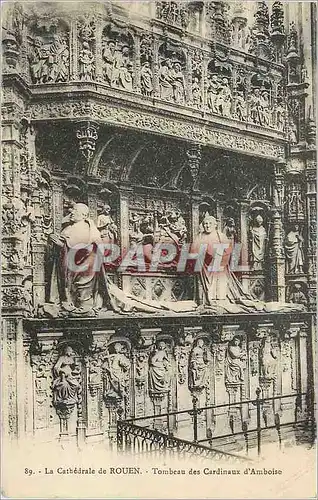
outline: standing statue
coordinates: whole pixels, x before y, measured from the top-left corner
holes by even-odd
[[[104,242],[116,242],[118,235],[118,228],[110,214],[112,208],[107,204],[105,204],[102,209],[97,219],[97,228],[100,232],[102,238]]]
[[[115,66],[118,72],[118,77],[117,82],[118,86],[128,91],[132,91],[133,87],[133,75],[132,64],[130,58],[130,51],[129,46],[125,45],[121,48],[121,52],[117,52],[115,58]]]
[[[159,71],[159,78],[160,94],[161,98],[169,101],[173,99],[173,83],[174,79],[173,74],[172,64],[171,60],[168,58],[163,61]]]
[[[173,93],[174,101],[178,104],[184,104],[185,98],[185,79],[183,73],[181,69],[181,65],[179,62],[175,62],[174,65],[172,72],[173,78],[173,83],[172,81],[173,89]]]
[[[207,386],[209,377],[209,363],[211,360],[211,355],[208,350],[202,338],[199,338],[197,341],[190,354],[189,361],[189,390],[202,390]]]
[[[270,126],[271,124],[270,109],[270,105],[269,94],[267,91],[263,91],[260,102],[260,109],[261,125],[266,126]]]
[[[88,81],[93,80],[94,76],[94,56],[92,51],[91,50],[88,42],[84,41],[82,45],[82,49],[79,54],[80,72],[80,78],[83,80]]]
[[[231,112],[232,96],[231,90],[229,86],[228,78],[222,78],[222,79],[218,94],[217,99],[216,105],[217,109],[221,114],[221,115],[226,117],[230,117]]]
[[[260,350],[260,360],[261,376],[267,379],[272,379],[276,378],[277,374],[277,370],[278,354],[277,350],[272,345],[271,338],[266,336],[263,340]]]
[[[130,375],[130,369],[131,363],[125,352],[125,346],[120,342],[116,342],[114,345],[114,353],[108,354],[104,361],[103,368],[106,375],[106,389],[104,395],[107,398],[123,399],[128,394]]]
[[[163,341],[159,341],[158,344],[149,359],[149,390],[151,394],[166,394],[170,391],[172,379],[172,366],[170,358],[167,349],[166,343]]]
[[[115,55],[116,45],[114,41],[110,40],[104,48],[103,51],[102,55],[104,62],[104,77],[106,82],[109,86],[113,86],[114,74],[113,76],[114,71]]]
[[[54,380],[52,385],[53,395],[53,403],[57,410],[67,410],[72,411],[75,405],[80,402],[81,390],[81,370],[75,351],[69,346],[65,346],[63,352],[54,366],[53,373]]]
[[[92,267],[95,260],[96,250],[93,245],[101,242],[101,235],[93,221],[89,219],[89,210],[86,204],[76,203],[73,207],[67,219],[66,224],[60,235],[51,234],[50,239],[54,246],[54,259],[49,292],[49,302],[53,304],[60,304],[68,311],[76,309],[79,312],[87,313],[97,306],[98,301],[97,288],[98,273],[94,272]],[[72,261],[79,266],[87,268],[82,271],[76,270],[72,270],[70,264]],[[86,248],[76,251],[72,250],[77,245],[86,245]]]
[[[237,119],[242,121],[246,121],[247,117],[246,100],[245,100],[243,91],[238,91],[235,100],[235,109],[234,114]]]
[[[141,89],[143,95],[147,96],[151,96],[153,91],[153,75],[152,71],[150,67],[150,64],[147,60],[142,66],[140,71]]]
[[[261,98],[260,89],[257,87],[255,87],[250,99],[250,115],[252,122],[256,123],[257,124],[262,124],[262,117]]]
[[[292,229],[287,235],[285,239],[285,250],[287,269],[287,273],[292,274],[303,273],[304,256],[303,255],[303,244],[304,240],[300,233],[298,225],[295,225]]]
[[[263,224],[263,218],[261,215],[257,215],[251,228],[250,227],[251,249],[252,270],[257,271],[263,270],[265,257],[266,248],[267,236],[266,230]]]
[[[242,384],[244,381],[244,370],[246,366],[246,352],[242,348],[242,344],[240,336],[234,336],[233,340],[229,342],[226,353],[225,360],[225,384]]]
[[[207,100],[208,106],[210,109],[212,113],[218,113],[217,104],[218,94],[220,86],[218,79],[218,75],[216,74],[212,74],[210,78],[208,83],[207,96]]]
[[[193,79],[192,88],[192,102],[194,106],[195,107],[199,109],[202,103],[202,97],[201,88],[198,77],[194,77]]]

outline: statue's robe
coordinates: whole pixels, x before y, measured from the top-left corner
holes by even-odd
[[[98,281],[100,277],[99,273],[94,272],[93,268],[96,255],[96,245],[101,242],[100,233],[93,222],[89,220],[83,220],[69,225],[64,228],[61,233],[61,237],[65,240],[63,247],[59,247],[55,244],[53,266],[51,277],[49,302],[54,303],[64,303],[67,307],[71,307],[89,309],[97,306],[98,298]],[[86,270],[71,270],[69,264],[69,260],[74,262],[77,266],[86,267]],[[82,248],[77,251],[72,259],[69,252],[77,245],[86,245],[86,248]]]

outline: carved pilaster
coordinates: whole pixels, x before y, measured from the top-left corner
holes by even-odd
[[[140,48],[140,35],[141,34],[137,33],[134,37],[134,45],[133,66],[134,70],[133,90],[136,92],[140,94],[141,92],[141,77],[140,73],[141,69],[141,62],[140,57],[141,59]]]
[[[70,32],[70,80],[72,81],[76,81],[79,79],[78,72],[78,38],[77,23],[76,18],[72,18]]]
[[[154,97],[160,97],[159,78],[159,41],[158,37],[154,36],[153,39],[153,57],[152,62],[153,84],[153,89]]]
[[[316,195],[317,197],[316,188],[316,161],[312,159],[311,163],[307,162],[306,178],[307,182],[307,191],[306,195],[307,201],[307,220],[308,242],[308,250],[307,254],[308,260],[308,291],[310,308],[315,311],[316,309],[316,275],[317,267],[316,269],[317,236],[317,204]]]
[[[274,176],[272,208],[272,232],[270,244],[271,246],[270,250],[271,270],[271,284],[272,300],[285,302],[285,262],[283,248],[283,236],[282,213],[283,191],[283,175],[285,164],[278,161],[274,168]]]

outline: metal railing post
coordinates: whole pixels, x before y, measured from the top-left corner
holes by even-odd
[[[261,389],[257,387],[256,392],[256,406],[257,426],[257,446],[258,456],[260,456],[261,452],[261,404],[260,399]]]
[[[197,442],[198,440],[198,408],[197,410],[198,403],[198,399],[196,395],[193,395],[192,397],[193,409],[193,432],[194,442]]]

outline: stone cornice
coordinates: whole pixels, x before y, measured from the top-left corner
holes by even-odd
[[[35,121],[78,120],[89,119],[102,124],[128,128],[168,136],[208,146],[219,148],[274,160],[285,157],[285,141],[282,134],[271,130],[266,130],[259,126],[213,116],[197,111],[190,110],[185,106],[180,106],[165,104],[161,100],[150,99],[146,106],[144,97],[129,93],[124,99],[121,93],[104,90],[95,85],[88,84],[79,86],[72,85],[62,85],[59,90],[54,85],[49,89],[47,85],[31,89],[33,96],[29,105],[29,117]]]

